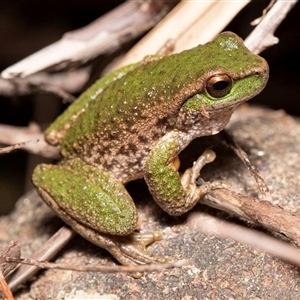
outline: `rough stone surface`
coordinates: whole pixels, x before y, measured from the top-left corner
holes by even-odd
[[[135,279],[125,273],[113,274],[89,273],[55,270],[42,271],[14,294],[17,299],[176,299],[298,299],[300,295],[300,283],[299,268],[281,261],[249,246],[240,244],[234,241],[206,235],[185,225],[186,216],[174,219],[166,215],[152,200],[143,181],[131,183],[128,187],[138,207],[143,230],[163,230],[164,239],[149,247],[150,253],[171,256],[178,258],[195,258],[195,265],[145,274],[141,279]],[[243,149],[248,153],[253,164],[257,166],[270,188],[274,203],[298,215],[300,204],[299,196],[300,178],[300,121],[280,111],[249,107],[245,105],[236,112],[228,129]],[[20,240],[23,258],[27,256],[47,239],[63,224],[35,194],[30,194],[19,200],[13,213],[0,219],[0,243],[3,245],[14,239]],[[215,136],[196,141],[184,154],[182,165],[186,165],[185,159],[193,160],[209,145],[217,152],[217,160],[203,170],[202,176],[205,180],[226,179],[231,181],[234,190],[255,197],[261,197],[255,182],[243,164],[227,146],[220,136]],[[115,260],[105,251],[76,236],[56,257],[56,261],[72,264],[102,264],[111,265],[116,264]],[[204,210],[212,214],[226,218],[237,223],[237,219],[199,205],[194,210]]]

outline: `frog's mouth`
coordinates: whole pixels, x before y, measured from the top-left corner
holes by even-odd
[[[236,100],[232,102],[228,102],[224,101],[222,104],[221,102],[214,104],[216,105],[210,105],[209,107],[205,107],[205,109],[208,113],[209,112],[217,110],[221,110],[225,108],[230,108],[238,106],[243,103],[253,98],[258,94],[261,92],[259,91],[255,94],[251,95],[251,97],[245,97],[238,100]]]

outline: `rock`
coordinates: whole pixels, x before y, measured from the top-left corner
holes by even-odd
[[[175,218],[170,217],[161,210],[151,198],[143,181],[129,183],[128,188],[136,203],[140,214],[142,231],[163,230],[164,239],[150,246],[149,251],[155,255],[194,259],[193,265],[145,274],[142,278],[136,279],[125,273],[111,274],[54,270],[41,271],[24,286],[20,287],[15,294],[17,299],[68,299],[73,298],[90,299],[298,299],[300,294],[299,287],[300,279],[298,267],[288,264],[261,251],[231,240],[205,234],[186,225],[186,216]],[[300,172],[300,121],[282,111],[275,111],[263,108],[255,108],[245,105],[238,109],[227,129],[239,144],[248,154],[252,162],[260,171],[270,189],[274,203],[295,214],[299,213],[300,202],[299,198]],[[63,224],[39,198],[33,191],[21,198],[11,214],[0,219],[0,236],[1,244],[6,244],[13,239],[21,242],[22,257],[26,257],[46,241]],[[182,165],[185,166],[198,157],[207,146],[212,146],[217,155],[216,161],[205,167],[201,175],[205,180],[222,179],[231,181],[233,190],[254,197],[261,197],[255,181],[243,164],[226,145],[221,135],[196,140],[182,155]],[[86,264],[94,264],[113,265],[118,263],[108,253],[77,236],[56,256],[55,260],[73,265]],[[197,205],[192,211],[204,211],[214,216],[247,226],[248,224],[223,212]]]

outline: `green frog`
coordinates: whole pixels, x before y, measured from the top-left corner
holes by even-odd
[[[206,150],[193,165],[181,177],[178,171],[177,156],[193,139],[204,136],[213,135],[224,129],[238,105],[258,94],[267,84],[269,68],[263,57],[254,54],[245,47],[241,38],[230,32],[223,32],[210,42],[182,52],[165,57],[151,56],[140,62],[124,67],[105,76],[99,80],[78,98],[45,132],[45,138],[48,143],[60,146],[62,159],[58,165],[39,164],[33,172],[33,182],[44,201],[68,224],[78,233],[95,244],[106,249],[122,264],[126,265],[150,263],[165,260],[150,255],[144,247],[151,242],[162,237],[156,232],[149,235],[136,233],[138,225],[138,217],[134,202],[124,186],[127,182],[143,177],[155,201],[164,211],[173,216],[181,215],[189,211],[209,190],[226,186],[223,181],[206,182],[199,185],[196,181],[203,166],[214,159],[214,152]]]

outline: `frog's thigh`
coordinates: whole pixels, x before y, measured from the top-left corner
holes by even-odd
[[[105,171],[93,166],[88,165],[79,159],[64,162],[60,165],[40,165],[34,170],[33,177],[33,182],[47,204],[54,208],[53,202],[58,205],[60,210],[55,212],[63,219],[65,218],[60,211],[63,211],[77,221],[90,227],[97,231],[115,235],[127,235],[134,231],[137,225],[137,215],[134,203],[123,185],[115,178]]]

